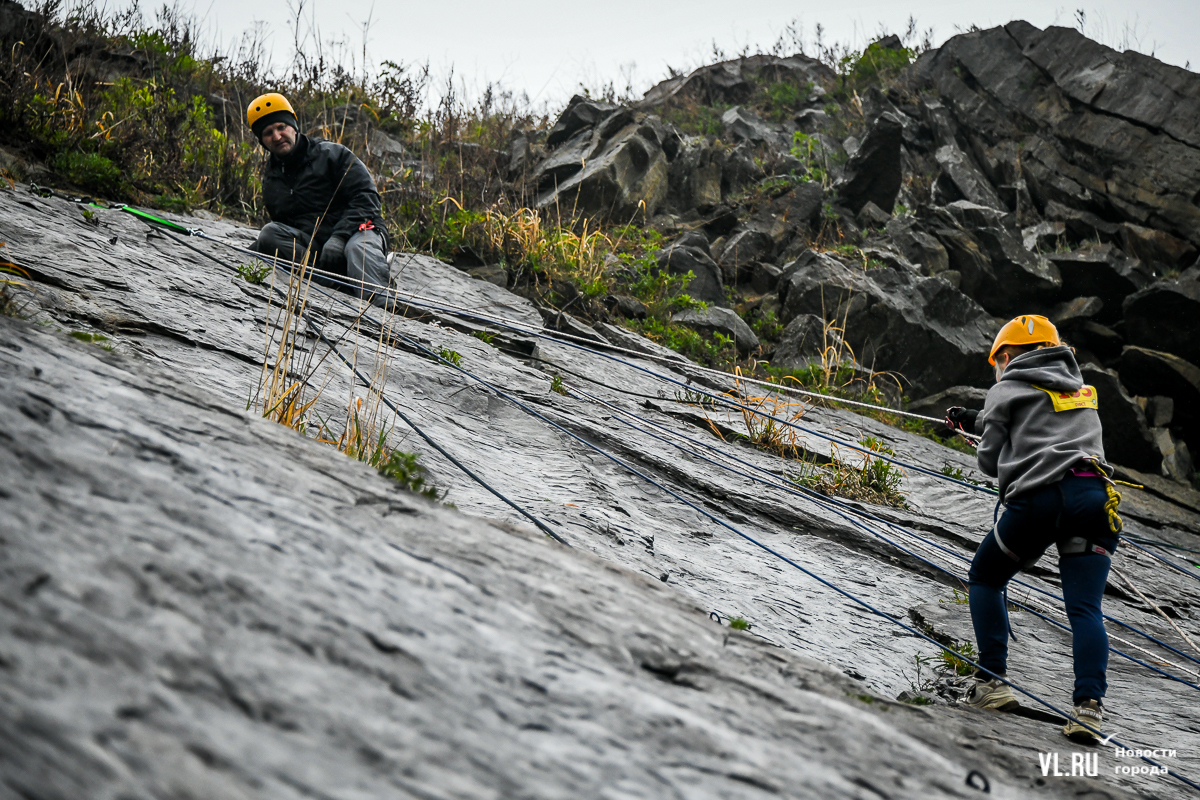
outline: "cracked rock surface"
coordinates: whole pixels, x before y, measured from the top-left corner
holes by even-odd
[[[959,576],[993,518],[990,496],[908,469],[903,480],[907,509],[850,504],[879,518],[865,521],[841,507],[722,469],[790,470],[776,456],[713,436],[743,424],[740,415],[680,402],[691,368],[630,357],[629,364],[531,335],[541,318],[526,301],[428,258],[415,258],[402,276],[427,297],[520,321],[489,344],[469,333],[479,328],[439,313],[393,320],[385,394],[456,458],[558,532],[572,547],[557,546],[397,423],[393,442],[418,453],[458,512],[419,499],[329,447],[245,412],[262,370],[269,288],[249,285],[232,271],[242,258],[215,242],[166,238],[120,212],[97,212],[99,227],[84,223],[68,202],[0,191],[0,240],[32,278],[19,297],[29,321],[0,318],[0,576],[0,796],[25,797],[716,797],[975,797],[966,774],[979,769],[997,797],[1190,797],[1168,776],[1118,776],[1112,747],[1099,749],[1099,778],[1043,778],[1038,753],[1079,751],[1046,722],[939,705],[918,708],[891,701],[914,682],[914,656],[937,657],[934,646],[870,612],[695,510],[700,508],[890,615],[944,638],[970,639],[968,607],[954,603],[958,582],[922,561],[933,561]],[[1177,749],[1169,767],[1200,776],[1200,712],[1193,689],[1112,654],[1107,728],[1129,746]],[[852,459],[852,450],[823,438],[879,437],[908,462],[933,470],[974,468],[970,457],[848,411],[810,407],[798,435],[813,456]],[[1017,612],[1010,676],[1061,707],[1070,701],[1069,634],[1028,612]],[[1197,549],[1200,520],[1193,492],[1147,482],[1148,492],[1124,491],[1127,532]],[[1200,584],[1125,546],[1116,561],[1123,574],[1196,641]],[[315,291],[310,302],[325,331],[369,373],[379,340],[353,323],[359,311]],[[1104,610],[1187,653],[1179,633],[1123,583],[1111,581]],[[1110,624],[1114,647],[1195,683],[1200,665]],[[334,357],[317,367],[318,413],[339,427],[355,387]],[[536,418],[462,372],[420,354],[417,346],[456,351],[464,367],[542,416]],[[1059,621],[1062,603],[1015,585],[1010,596]],[[1048,555],[1023,580],[1057,594],[1056,561]],[[246,243],[249,229],[218,221],[203,225],[211,236]],[[69,331],[102,332],[115,352],[66,337]],[[601,448],[660,484],[651,485],[584,443]],[[302,340],[318,362],[326,348],[311,334]],[[750,621],[749,633],[727,628],[735,616]],[[551,376],[562,376],[566,396],[551,390]]]

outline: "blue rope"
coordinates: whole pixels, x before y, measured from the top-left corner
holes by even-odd
[[[1051,703],[1001,676],[996,675],[969,658],[938,642],[931,637],[884,612],[783,555],[683,497],[637,469],[548,418],[482,378],[451,362],[407,336],[393,331],[394,336],[431,358],[465,375],[528,414],[541,420],[626,470],[707,518],[829,588],[914,635],[955,656],[978,671],[989,675],[1058,714],[1074,721],[1100,738],[1104,738],[1100,731],[1058,708]],[[1144,762],[1161,769],[1191,787],[1200,790],[1200,785],[1146,756],[1140,756]],[[317,291],[352,308],[347,300],[335,298],[317,285]],[[364,311],[362,316],[382,330],[384,326]],[[1110,737],[1109,741],[1125,749],[1124,744]]]
[[[851,506],[813,492],[763,479],[715,460],[618,417],[618,421],[627,426],[731,473],[811,501],[932,568],[949,576],[962,583],[963,579],[952,571],[916,553],[875,530],[841,512],[838,508],[870,518],[879,519]],[[665,430],[686,441],[713,450],[730,459],[777,478],[772,473],[712,446],[666,428],[632,413],[616,407],[577,388],[570,389],[590,400],[638,419],[654,427]],[[1151,671],[1200,691],[1200,686],[1132,656],[1110,645],[1108,650]],[[1071,632],[1070,627],[1018,601],[1006,601],[1064,630]],[[1145,632],[1132,628],[1136,632],[1165,648],[1192,660],[1196,660]],[[904,528],[898,529],[924,543],[945,550],[940,546]],[[1021,581],[1013,581],[1060,601],[1062,598]],[[1104,615],[1105,619],[1130,627],[1108,616]],[[947,551],[960,558],[960,554]]]
[[[544,533],[556,541],[569,547],[569,543],[545,524],[488,483],[443,448],[409,417],[380,392],[380,398],[388,408],[437,452],[469,477],[533,524]],[[338,349],[335,342],[326,337],[321,327],[305,312],[303,316],[307,324],[311,326],[323,343],[343,362],[362,385],[370,387],[371,383]],[[229,268],[224,262],[176,237],[169,230],[164,232],[178,243],[212,260],[222,267]],[[273,286],[274,291],[282,297],[287,297],[279,288]],[[380,324],[368,317],[373,324]],[[286,270],[287,274],[292,274],[291,270]]]

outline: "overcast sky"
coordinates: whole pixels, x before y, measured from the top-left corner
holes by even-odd
[[[1058,6],[1039,0],[908,0],[840,0],[820,3],[789,0],[612,0],[584,3],[557,0],[422,0],[308,0],[303,10],[305,32],[315,22],[323,42],[342,38],[357,61],[361,60],[364,21],[371,20],[366,45],[368,63],[374,67],[384,60],[429,63],[436,75],[445,76],[452,66],[463,87],[471,94],[493,81],[553,106],[562,103],[583,84],[595,89],[611,79],[620,90],[629,80],[639,92],[666,76],[668,66],[683,70],[713,61],[713,44],[731,56],[744,47],[769,47],[792,21],[798,22],[810,42],[817,22],[824,26],[826,38],[860,47],[876,38],[881,26],[893,32],[902,32],[911,13],[922,29],[933,28],[935,44],[972,25],[987,27],[1022,18],[1041,28],[1055,24],[1075,27],[1078,7],[1086,11],[1085,33],[1113,47],[1128,46],[1180,66],[1200,63],[1200,0],[1089,1]],[[296,0],[178,0],[186,10],[188,2],[213,41],[231,42],[256,23],[265,23],[276,62],[290,58]],[[129,0],[108,0],[124,6]]]

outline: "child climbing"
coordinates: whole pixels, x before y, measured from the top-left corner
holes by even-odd
[[[1011,688],[997,678],[1006,677],[1009,628],[1005,587],[1019,570],[1033,566],[1052,543],[1057,545],[1063,594],[1072,632],[1075,683],[1073,697],[1075,717],[1097,731],[1101,730],[1109,641],[1102,621],[1101,600],[1121,525],[1115,506],[1119,500],[1108,477],[1113,471],[1105,462],[1095,388],[1085,385],[1072,350],[1063,344],[1053,324],[1043,316],[1023,315],[1006,324],[995,339],[988,359],[995,369],[996,384],[989,390],[982,413],[955,407],[947,410],[947,423],[957,429],[982,435],[976,454],[981,471],[997,479],[1003,511],[975,554],[969,573],[969,600],[981,667],[964,702],[980,708],[1004,710],[1018,705]],[[1072,740],[1088,743],[1099,738],[1086,727],[1072,720],[1062,730]]]

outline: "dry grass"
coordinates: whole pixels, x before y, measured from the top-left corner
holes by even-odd
[[[313,350],[297,347],[302,336],[303,317],[307,307],[311,279],[312,253],[306,249],[300,262],[301,268],[290,270],[284,299],[278,307],[273,305],[276,270],[272,271],[271,290],[268,294],[267,321],[263,355],[263,366],[257,388],[250,405],[264,417],[305,434],[309,422],[308,413],[320,397],[321,389],[310,395],[315,367],[311,362]]]

